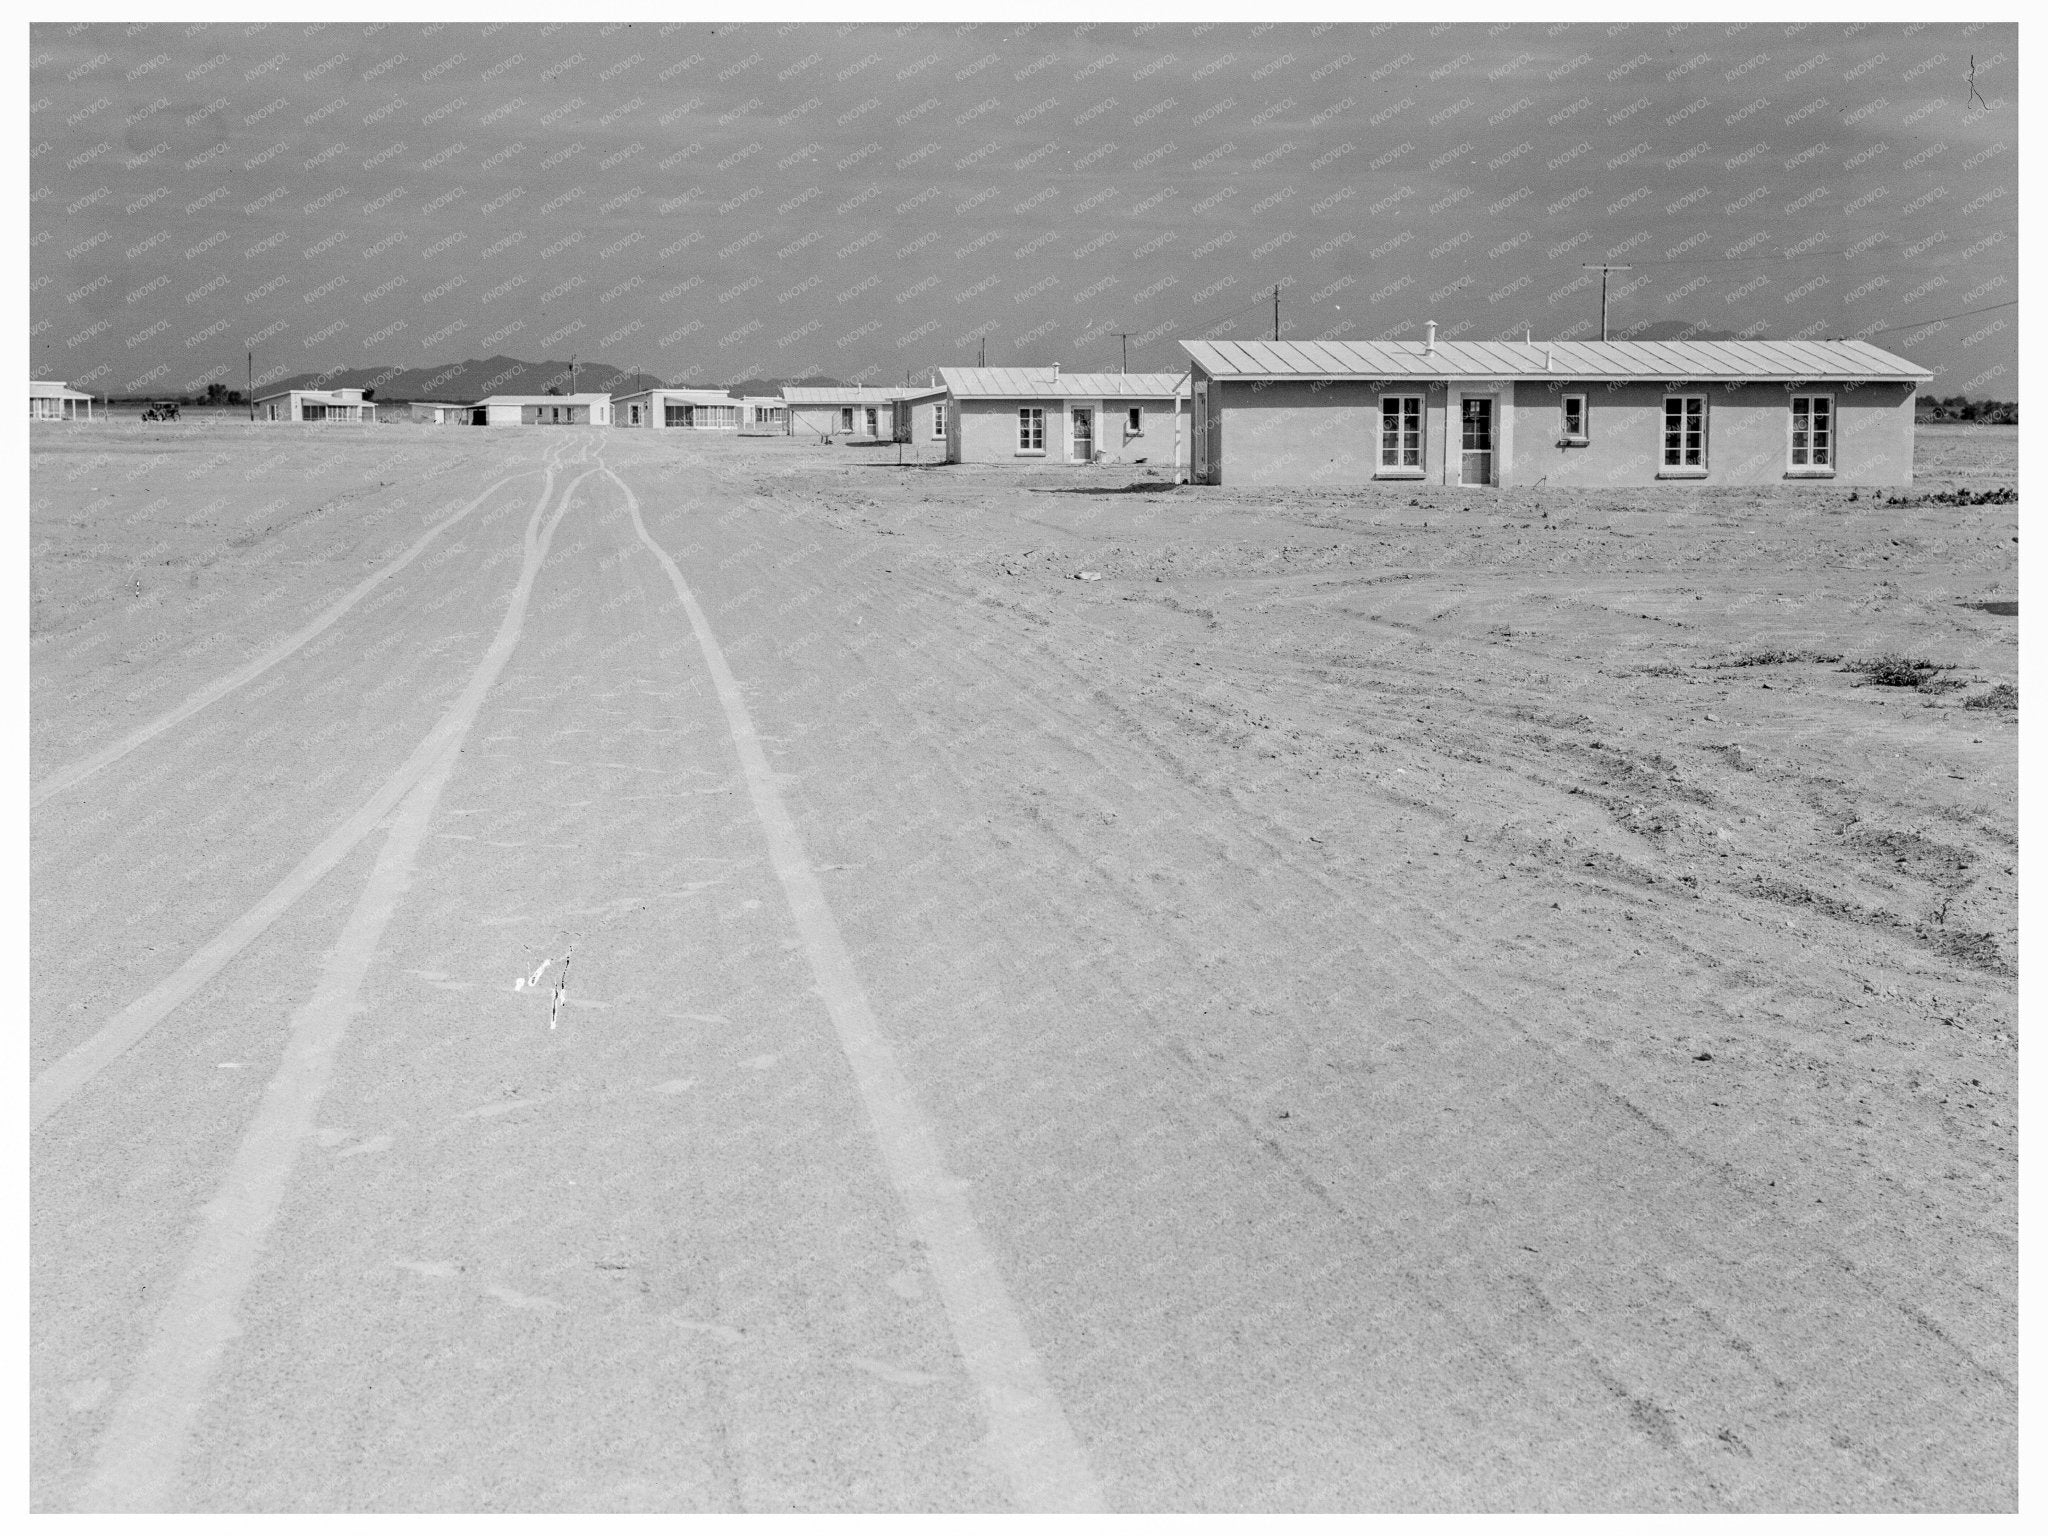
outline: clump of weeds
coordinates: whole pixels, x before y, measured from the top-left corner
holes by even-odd
[[[1973,709],[2018,709],[2016,684],[1999,683],[1983,694],[1966,699],[1963,707]]]
[[[1746,654],[1716,665],[1727,668],[1780,665],[1798,663],[1833,663],[1842,660],[1841,653],[1825,653],[1814,651],[1796,651],[1780,649],[1765,649]]]
[[[1887,497],[1883,504],[1888,507],[2001,505],[2018,503],[2017,488],[2001,487],[1982,491],[1958,490],[1920,495],[1896,496]]]
[[[1846,662],[1840,670],[1864,674],[1872,685],[1889,687],[1920,688],[1936,674],[1951,669],[1945,664],[1939,664],[1923,659],[1910,659],[1896,654]]]

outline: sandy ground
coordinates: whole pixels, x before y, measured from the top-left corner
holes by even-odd
[[[33,1501],[39,1509],[899,1509],[1103,1504],[1116,1509],[2011,1509],[2016,1501],[2016,712],[1965,706],[2017,670],[2017,507],[1891,506],[1827,489],[1625,493],[1171,489],[1125,472],[897,468],[890,452],[639,435],[112,425],[34,433],[32,552]],[[1923,426],[1916,494],[2017,484],[2011,429]],[[1941,664],[1928,689],[1877,686],[1845,665],[1893,653]]]

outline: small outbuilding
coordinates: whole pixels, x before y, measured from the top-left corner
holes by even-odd
[[[579,393],[564,395],[494,395],[474,403],[472,413],[483,413],[479,424],[491,426],[558,425],[606,426],[612,424],[612,397],[603,393]]]
[[[31,420],[91,420],[94,397],[90,394],[72,389],[64,382],[31,380],[29,391],[29,416]]]
[[[359,388],[340,388],[331,390],[290,389],[256,397],[255,403],[258,420],[274,422],[376,422],[376,405],[364,398],[364,390]]]
[[[476,408],[473,404],[445,402],[414,401],[408,403],[408,420],[413,423],[440,425],[474,425]]]
[[[928,451],[943,459],[948,441],[947,423],[951,415],[947,405],[948,393],[946,386],[936,381],[925,387],[900,386],[891,405],[894,441],[914,447],[922,454]]]
[[[1462,486],[1549,485],[1611,488],[1671,481],[1740,486],[1820,479],[1850,486],[1899,486],[1912,482],[1915,392],[1932,374],[1864,341],[1437,342],[1433,323],[1422,341],[1348,342],[1184,341],[1193,377],[1191,478],[1197,483],[1252,485],[1412,482]]]
[[[786,436],[788,432],[788,413],[786,405],[779,396],[747,396],[740,403],[740,434],[750,436]]]
[[[939,371],[946,393],[947,462],[958,463],[1032,462],[1149,464],[1172,468],[1185,459],[1187,375],[1175,373],[1062,373],[1056,363],[1048,368],[944,368]]]
[[[650,388],[613,397],[613,423],[621,427],[736,432],[742,428],[741,402],[723,391],[680,388]]]

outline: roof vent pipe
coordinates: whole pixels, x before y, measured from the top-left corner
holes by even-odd
[[[1425,355],[1434,354],[1437,324],[1432,320],[1426,323],[1424,351]]]
[[[1060,364],[1056,360],[1052,366],[1052,373],[1054,381],[1057,382],[1060,375]]]
[[[1554,371],[1554,366],[1552,349],[1546,346],[1545,360],[1546,372]]]

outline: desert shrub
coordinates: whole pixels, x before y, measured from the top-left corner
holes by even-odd
[[[1832,663],[1842,660],[1841,653],[1823,653],[1812,651],[1795,651],[1779,649],[1766,649],[1742,655],[1720,665],[1731,668],[1780,665],[1805,662]]]
[[[2000,487],[1982,491],[1959,490],[1915,495],[1887,497],[1883,505],[1890,507],[1939,506],[1968,506],[2014,504],[2019,500],[2015,487]]]
[[[1871,683],[1878,686],[1918,688],[1935,673],[1948,669],[1943,665],[1922,659],[1916,660],[1894,655],[1847,662],[1841,670],[1864,673]]]
[[[1937,676],[1928,678],[1918,685],[1918,691],[1928,694],[1941,694],[1961,689],[1967,685],[1962,680],[1953,678],[1942,678]]]
[[[1964,701],[1964,707],[1974,709],[2017,709],[2017,686],[2010,683],[2000,683],[1983,694],[1972,697]]]

